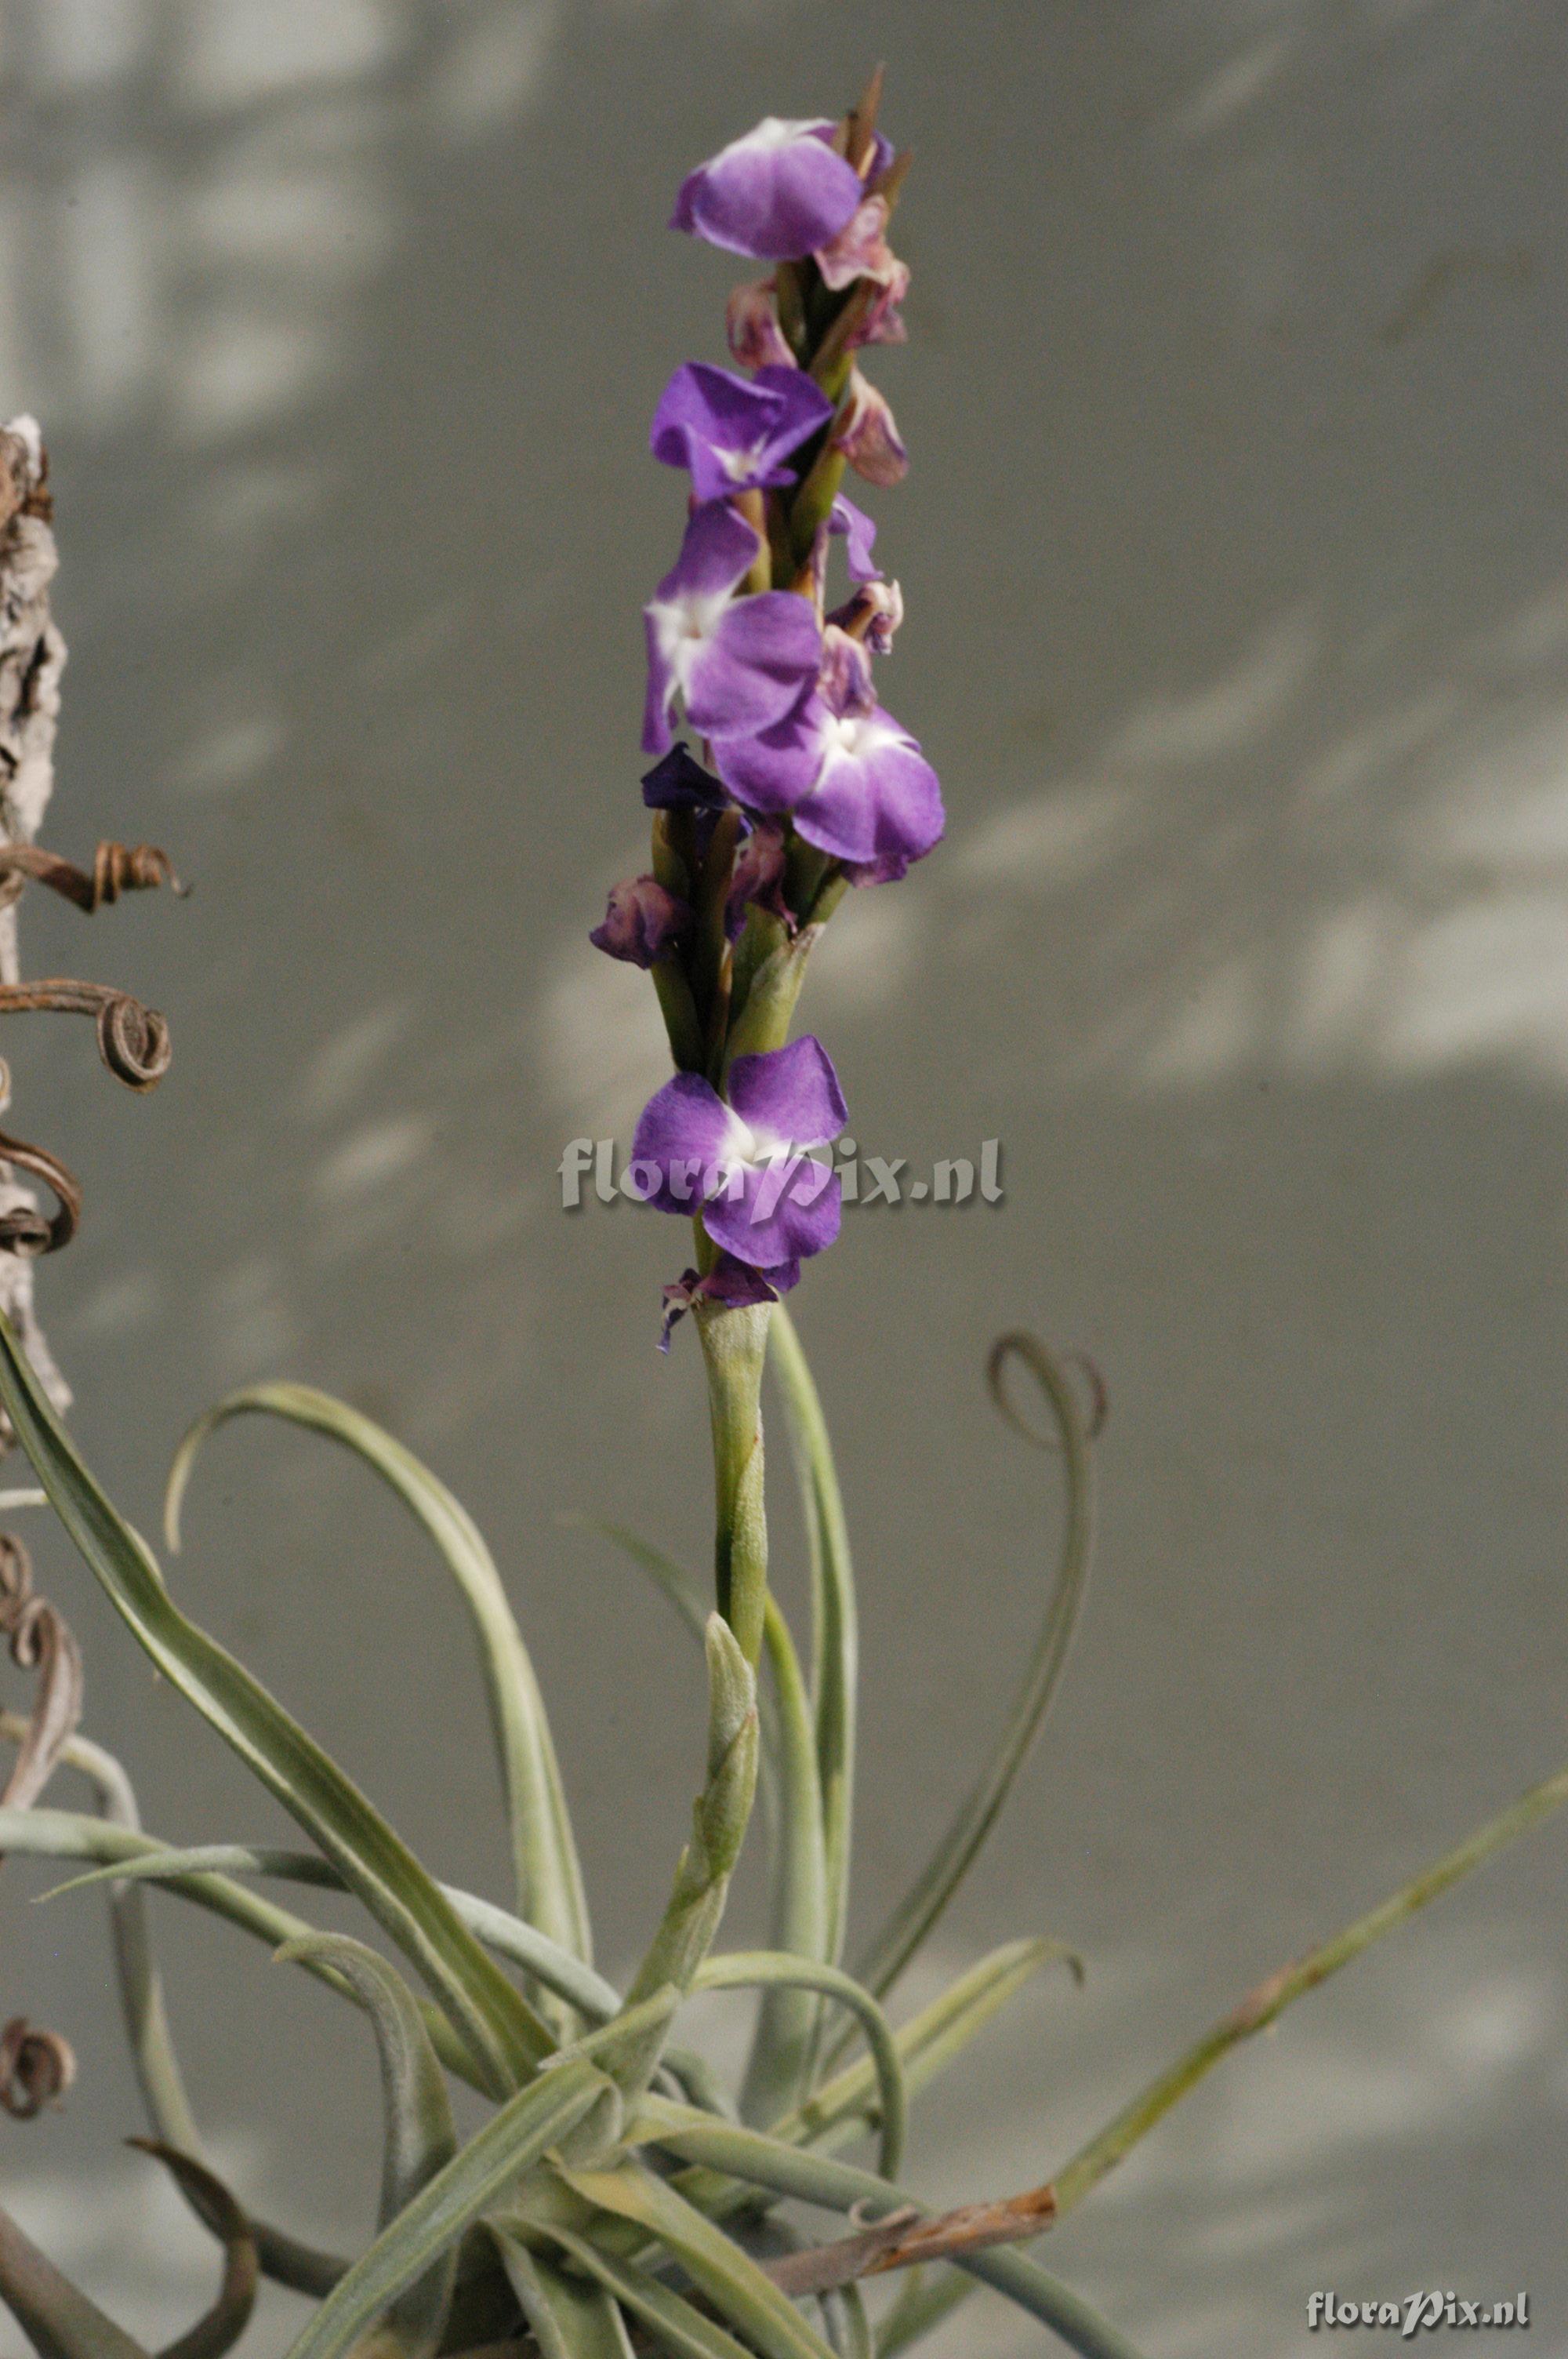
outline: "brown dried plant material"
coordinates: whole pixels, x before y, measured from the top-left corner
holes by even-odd
[[[34,2119],[47,2105],[61,2102],[76,2077],[76,2060],[70,2046],[60,2035],[35,2027],[20,2016],[10,2020],[0,2032],[0,2107],[16,2119]]]
[[[25,1547],[15,1534],[0,1532],[0,1634],[7,1638],[12,1659],[19,1669],[38,1675],[35,1702],[11,1772],[0,1794],[0,1807],[29,1808],[45,1788],[60,1754],[80,1723],[84,1683],[80,1652],[70,1630],[56,1608],[34,1591],[31,1563]]]
[[[922,2215],[909,2205],[834,2244],[806,2248],[765,2265],[770,2278],[793,2298],[822,2293],[861,2278],[1033,2238],[1051,2223],[1058,2208],[1054,2189],[1048,2183],[999,2201],[965,2206],[934,2217]]]
[[[123,894],[167,886],[178,897],[185,897],[189,890],[179,882],[168,854],[161,848],[146,844],[129,846],[112,841],[99,842],[91,873],[58,853],[32,843],[13,843],[0,847],[0,893],[14,900],[19,893],[24,877],[43,883],[90,915],[117,901]]]

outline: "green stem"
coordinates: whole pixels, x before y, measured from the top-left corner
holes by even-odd
[[[715,1469],[716,1506],[716,1603],[749,1664],[755,1669],[761,1655],[767,1595],[767,1537],[763,1491],[763,1450],[760,1397],[772,1308],[769,1303],[739,1309],[700,1303],[694,1313],[707,1368]]]

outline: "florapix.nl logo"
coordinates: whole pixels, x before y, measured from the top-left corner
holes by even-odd
[[[862,1154],[857,1140],[845,1135],[832,1151],[782,1150],[765,1161],[780,1194],[787,1184],[797,1201],[838,1174],[843,1205],[855,1208],[919,1206],[955,1207],[975,1204],[994,1208],[1005,1202],[1001,1142],[995,1137],[979,1141],[977,1152],[936,1158],[928,1167],[915,1168],[903,1157]],[[699,1158],[676,1158],[667,1168],[649,1158],[626,1158],[616,1139],[581,1137],[568,1141],[557,1168],[563,1210],[577,1212],[594,1202],[608,1207],[622,1201],[645,1203],[668,1195],[696,1211],[728,1193],[740,1195],[741,1168],[705,1167]]]

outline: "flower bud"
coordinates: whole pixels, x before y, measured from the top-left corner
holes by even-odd
[[[589,933],[589,941],[611,956],[647,969],[689,928],[693,915],[687,904],[669,892],[649,874],[617,884],[611,890],[605,920]]]

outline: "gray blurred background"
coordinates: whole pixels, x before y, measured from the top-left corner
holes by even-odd
[[[838,1442],[864,1592],[863,1930],[914,1868],[989,1740],[1039,1600],[1053,1507],[1046,1470],[995,1425],[979,1375],[989,1338],[1018,1320],[1094,1352],[1112,1390],[1098,1583],[1061,1702],[995,1846],[936,1942],[933,1976],[1018,1930],[1054,1930],[1088,1953],[1085,1992],[1047,1976],[925,2107],[910,2175],[955,2201],[1034,2180],[1255,1979],[1369,1903],[1563,1757],[1564,1134],[1568,1084],[1568,212],[1564,12],[1552,0],[13,0],[0,9],[0,412],[37,411],[53,456],[69,666],[51,841],[81,854],[102,834],[163,842],[197,889],[98,918],[28,901],[27,964],[124,981],[169,1014],[175,1069],[145,1103],[114,1089],[81,1025],[15,1027],[16,1122],[82,1173],[85,1233],[38,1287],[89,1459],[149,1529],[172,1442],[221,1388],[284,1373],[345,1393],[429,1456],[490,1535],[551,1700],[609,1970],[632,1960],[663,1899],[698,1764],[698,1667],[657,1601],[561,1511],[612,1513],[701,1565],[708,1487],[697,1352],[653,1352],[658,1286],[681,1262],[674,1223],[557,1204],[562,1144],[628,1125],[662,1066],[651,993],[586,944],[609,881],[639,866],[640,603],[676,546],[680,487],[645,455],[646,416],[678,358],[719,357],[730,261],[664,231],[681,173],[764,113],[832,113],[885,56],[891,127],[918,153],[898,238],[915,268],[909,349],[874,357],[914,458],[904,490],[871,497],[911,607],[887,692],[944,774],[949,841],[907,885],[845,907],[809,989],[867,1149],[919,1162],[1004,1139],[1008,1201],[997,1211],[864,1212],[796,1298]],[[1532,2293],[1538,2351],[1568,2354],[1568,1828],[1548,1828],[1227,2063],[1044,2251],[1157,2359],[1304,2352],[1307,2294]],[[255,1425],[223,1434],[197,1478],[178,1593],[330,1744],[442,1875],[505,1894],[488,1739],[468,1633],[425,1551],[358,1469],[318,1442]],[[0,2005],[64,2029],[82,2063],[68,2110],[0,2133],[5,2201],[138,2333],[170,2336],[208,2297],[212,2252],[121,2138],[137,2126],[97,1894],[28,1908],[49,1869],[6,1867]],[[319,2237],[363,2238],[377,2181],[373,2058],[362,2025],[232,1931],[157,1900],[176,2026],[202,2119],[245,2193]],[[91,1730],[128,1756],[150,1825],[175,1839],[275,1834],[276,1817],[120,1632],[65,1547],[39,1538],[43,1573],[88,1648]],[[945,2346],[993,2359],[1040,2346],[1025,2321],[976,2302]],[[255,2347],[281,2349],[304,2312],[275,2296]],[[782,1479],[777,1545],[793,1600],[800,1550]],[[707,2022],[719,2052],[741,2038],[741,2001]]]

